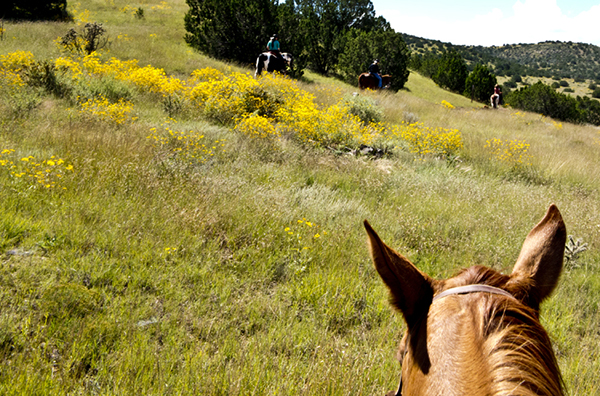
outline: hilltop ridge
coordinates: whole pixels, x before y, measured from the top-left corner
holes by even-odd
[[[496,74],[500,76],[525,75],[537,77],[547,77],[572,78],[578,80],[600,80],[600,47],[591,44],[555,41],[547,41],[534,44],[509,44],[489,47],[460,45],[403,34],[404,39],[414,55],[425,56],[429,54],[436,55],[445,51],[454,50],[459,52],[471,68],[477,63],[491,66]]]

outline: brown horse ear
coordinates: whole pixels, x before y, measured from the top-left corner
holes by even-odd
[[[550,295],[556,286],[563,266],[563,261],[567,232],[561,215],[557,207],[553,203],[549,208],[545,216],[531,231],[524,242],[521,252],[513,269],[511,276],[516,282],[529,282],[531,286],[530,295],[537,297],[535,303],[539,304],[542,300]]]
[[[395,251],[384,243],[366,220],[363,222],[369,238],[371,255],[375,267],[384,282],[390,290],[390,301],[393,306],[401,311],[409,327],[412,327],[416,322],[428,308],[431,303],[433,295],[433,280],[428,276],[420,271],[405,257]]]

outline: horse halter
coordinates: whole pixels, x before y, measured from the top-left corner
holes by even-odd
[[[437,295],[432,299],[432,303],[435,301],[451,295],[457,295],[480,292],[502,295],[516,300],[516,298],[510,293],[502,289],[495,287],[486,285],[476,284],[471,284],[473,285],[462,286],[449,289],[442,292]],[[403,383],[401,374],[400,383],[397,391],[395,396],[402,396],[402,387]],[[406,353],[405,349],[404,355],[402,359],[403,360]]]

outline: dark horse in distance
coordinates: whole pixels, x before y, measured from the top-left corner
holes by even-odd
[[[360,89],[365,89],[367,88],[375,90],[378,89],[378,79],[370,73],[362,73],[358,78],[358,85]],[[386,89],[390,87],[391,83],[391,76],[386,74],[381,76],[382,78],[382,89]]]

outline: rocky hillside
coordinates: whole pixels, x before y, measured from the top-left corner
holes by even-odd
[[[435,40],[431,40],[405,34],[404,39],[414,55],[426,56],[431,55],[436,55],[448,50],[454,49],[461,53],[469,65],[480,63],[492,66],[498,76],[525,75],[540,77],[549,77],[572,78],[578,80],[591,80],[600,81],[600,47],[590,44],[554,41],[543,42],[536,44],[516,44],[492,47],[455,45]]]

